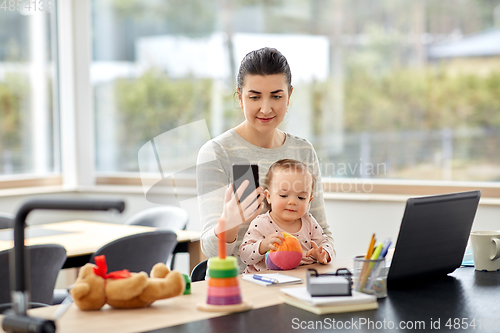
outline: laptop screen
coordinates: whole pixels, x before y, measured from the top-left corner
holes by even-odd
[[[400,286],[402,282],[413,279],[438,275],[444,275],[452,272],[461,265],[463,257],[478,205],[481,194],[480,190],[442,195],[414,198],[410,198],[407,202],[387,279],[389,288],[396,286]]]

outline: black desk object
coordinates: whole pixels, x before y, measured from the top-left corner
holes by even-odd
[[[14,222],[14,248],[10,251],[14,259],[10,261],[11,271],[11,283],[12,311],[5,316],[2,321],[2,329],[8,332],[14,332],[18,333],[23,332],[50,333],[55,332],[56,328],[54,321],[45,319],[27,316],[27,311],[30,299],[27,287],[29,284],[28,280],[29,274],[25,274],[29,267],[25,258],[25,235],[26,219],[29,213],[34,210],[74,210],[97,211],[104,211],[115,209],[121,213],[124,209],[125,205],[123,201],[104,200],[54,199],[31,199],[22,204],[18,210]]]
[[[414,198],[408,199],[396,243],[395,248],[387,278],[389,289],[408,284],[407,280],[424,277],[445,275],[452,272],[461,265],[481,195],[481,191],[464,192]]]
[[[420,283],[409,289],[397,290],[389,290],[387,299],[379,300],[379,309],[369,311],[322,315],[321,316],[284,304],[252,310],[247,312],[218,317],[152,331],[157,333],[164,332],[193,332],[200,333],[205,332],[216,333],[229,332],[233,333],[248,332],[266,332],[275,333],[304,331],[319,332],[377,332],[408,331],[397,328],[401,321],[410,322],[415,326],[411,331],[426,332],[442,331],[457,332],[500,332],[500,271],[494,272],[479,272],[470,267],[462,267],[443,278]],[[332,324],[333,319],[338,322],[348,323],[358,322],[358,328],[342,329],[333,329],[327,326],[325,322]],[[314,328],[306,326],[308,321],[317,322],[323,322],[323,330],[318,325]],[[435,325],[440,320],[440,329],[431,329],[431,322]],[[425,325],[417,329],[417,321],[421,321]],[[360,328],[359,321],[364,319],[366,324]],[[386,327],[374,327],[382,324],[385,319]],[[390,329],[389,322],[394,323],[394,328]],[[372,327],[368,328],[369,321],[374,323]],[[469,324],[476,324],[476,329],[472,328]],[[455,327],[457,318],[460,324]],[[301,322],[305,324],[300,328]]]

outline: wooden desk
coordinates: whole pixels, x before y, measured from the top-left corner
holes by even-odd
[[[464,267],[458,269],[447,277],[414,285],[404,290],[389,290],[388,297],[379,301],[379,308],[375,310],[347,313],[329,314],[320,316],[285,304],[280,304],[243,313],[191,322],[181,325],[153,331],[156,332],[183,333],[192,332],[203,333],[246,332],[273,333],[280,332],[364,332],[368,333],[379,332],[432,332],[436,331],[449,332],[479,332],[498,333],[500,329],[500,316],[498,299],[500,299],[500,272],[478,272],[472,267]]]
[[[130,332],[140,332],[178,325],[226,315],[226,313],[203,312],[196,309],[196,305],[206,299],[207,287],[206,281],[201,281],[192,284],[191,290],[192,294],[158,301],[148,308],[128,310],[121,310],[113,309],[106,305],[99,311],[84,312],[80,310],[73,304],[57,323],[58,332],[70,332],[74,333],[81,332],[119,332],[123,333]],[[253,304],[254,309],[263,308],[283,303],[279,297],[281,287],[265,287],[243,280],[240,275],[240,283],[243,299]],[[318,265],[306,265],[285,273],[299,277],[305,281],[306,268],[316,268],[320,273],[333,269],[336,265]],[[30,310],[31,315],[50,318],[56,306],[52,307]],[[295,287],[303,285],[293,285],[287,287]]]
[[[457,269],[454,273],[440,279],[414,285],[409,289],[401,290],[389,290],[388,298],[379,300],[379,309],[360,312],[333,314],[319,316],[282,303],[279,297],[281,287],[264,287],[240,279],[243,298],[254,305],[254,309],[247,312],[228,315],[220,313],[207,313],[196,310],[196,304],[206,298],[207,286],[205,281],[193,283],[192,294],[156,302],[149,308],[129,310],[116,310],[106,307],[99,311],[82,312],[73,304],[57,323],[59,332],[142,332],[154,330],[158,332],[209,332],[213,333],[230,332],[290,332],[295,330],[293,325],[306,325],[310,323],[340,321],[344,324],[350,322],[371,321],[375,325],[389,325],[389,323],[419,325],[424,322],[425,328],[417,331],[439,331],[429,327],[439,319],[441,331],[450,331],[446,324],[450,318],[453,328],[455,318],[470,324],[475,320],[476,330],[482,332],[498,332],[500,321],[498,302],[500,298],[500,272],[478,272],[470,267]],[[351,258],[337,261],[330,265],[310,265],[285,272],[305,279],[305,268],[317,268],[320,272],[331,271],[339,267],[350,266]],[[345,329],[337,331],[373,332],[382,331],[391,332],[397,328],[375,329],[366,325],[357,329]],[[50,317],[57,307],[30,310],[30,314],[42,317]],[[326,327],[313,329],[302,326],[303,331],[332,332],[331,328]],[[452,328],[453,331],[468,331]],[[481,322],[482,328],[478,329]]]
[[[29,238],[25,239],[25,245],[50,244],[59,244],[66,248],[68,259],[63,268],[79,267],[85,264],[93,253],[102,246],[112,241],[122,237],[134,234],[156,230],[156,228],[140,226],[106,223],[78,220],[73,221],[38,225],[26,228],[41,228],[69,232],[67,233],[46,236]],[[178,244],[186,243],[190,257],[190,269],[192,270],[194,266],[205,259],[201,251],[200,242],[200,232],[180,230],[176,231]],[[12,248],[13,241],[0,241],[0,251]]]

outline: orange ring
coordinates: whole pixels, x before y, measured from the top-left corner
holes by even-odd
[[[230,278],[209,278],[208,280],[208,284],[209,286],[218,287],[225,287],[238,286],[239,284],[237,277],[234,277]]]

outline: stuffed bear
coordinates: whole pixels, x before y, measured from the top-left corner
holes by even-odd
[[[135,273],[131,273],[126,270],[116,272],[106,273],[107,270],[104,255],[94,258],[97,265],[87,264],[81,268],[77,279],[73,287],[70,292],[75,303],[82,310],[98,310],[106,303],[115,308],[138,308],[147,306],[158,300],[182,295],[185,288],[185,281],[183,275],[177,271],[170,271],[163,263],[158,263],[153,267],[149,279],[145,272]]]

